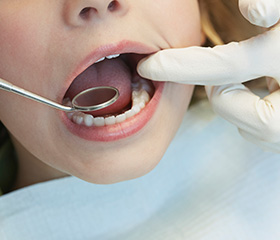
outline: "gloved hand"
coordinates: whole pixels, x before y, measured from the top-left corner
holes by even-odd
[[[193,47],[182,49],[171,49],[161,51],[148,58],[141,61],[138,67],[138,71],[141,76],[155,80],[164,81],[175,81],[181,83],[192,84],[207,85],[206,90],[208,97],[215,111],[224,118],[237,126],[242,136],[267,150],[274,151],[280,153],[280,90],[279,86],[280,80],[280,24],[273,27],[270,31],[245,41],[219,46],[213,48]],[[280,0],[239,0],[239,6],[242,13],[251,23],[269,28],[280,20]],[[271,94],[262,99],[255,95],[241,83],[263,76],[271,77],[268,80],[268,88]],[[211,87],[208,85],[215,85],[219,87]]]

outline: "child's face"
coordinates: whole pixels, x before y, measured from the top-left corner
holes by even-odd
[[[118,115],[130,99],[130,80],[136,81],[137,78],[129,73],[135,71],[135,66],[139,59],[135,53],[148,54],[165,48],[182,47],[201,44],[201,34],[198,5],[197,0],[121,0],[117,1],[103,0],[39,0],[0,0],[0,77],[14,84],[61,103],[72,81],[79,75],[76,85],[90,85],[83,78],[93,81],[92,85],[114,84],[121,89],[122,99],[115,111]],[[1,91],[0,98],[0,118],[13,136],[25,149],[19,153],[19,157],[32,156],[61,171],[95,183],[110,183],[138,177],[150,171],[160,160],[177,130],[191,98],[193,86],[180,85],[172,83],[154,84],[154,90],[150,91],[152,98],[148,105],[138,114],[121,123],[100,127],[89,127],[75,123],[62,112],[9,93]],[[102,57],[114,54],[133,52],[127,61],[132,65],[128,69],[122,60],[106,60],[92,67],[82,75],[80,75],[85,69]],[[68,91],[67,95],[73,95],[74,88]]]

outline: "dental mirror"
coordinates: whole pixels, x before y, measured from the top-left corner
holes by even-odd
[[[83,91],[76,95],[72,100],[72,106],[66,106],[55,102],[23,89],[12,84],[0,78],[0,89],[17,94],[19,95],[49,106],[66,112],[83,111],[94,111],[102,109],[107,107],[114,103],[118,99],[119,95],[119,91],[115,87],[107,86],[102,86],[90,88]]]

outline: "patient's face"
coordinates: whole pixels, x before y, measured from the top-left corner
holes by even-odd
[[[140,78],[136,73],[135,68],[139,60],[148,54],[167,48],[177,48],[201,44],[200,18],[197,0],[121,0],[117,1],[103,0],[20,0],[0,0],[0,77],[10,81],[14,84],[61,103],[66,102],[83,89],[94,86],[108,85],[117,87],[121,94],[119,100],[108,109],[90,114],[79,113],[67,114],[9,93],[1,92],[0,99],[0,118],[16,141],[16,147],[22,149],[19,154],[19,158],[34,157],[58,170],[95,183],[111,183],[139,177],[153,169],[161,159],[178,128],[191,98],[193,86],[180,85],[172,83],[156,83]],[[113,59],[102,58],[116,54]]]

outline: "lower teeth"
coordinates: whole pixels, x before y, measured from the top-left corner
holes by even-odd
[[[108,126],[116,124],[121,123],[134,116],[140,112],[147,104],[150,100],[150,96],[148,92],[151,92],[151,87],[147,80],[139,79],[139,81],[132,83],[132,105],[131,109],[121,114],[115,116],[101,117],[93,117],[92,115],[83,113],[81,112],[67,113],[68,118],[78,125],[83,125],[89,127],[95,126],[96,127]],[[64,103],[68,105],[72,105],[70,99],[64,99]]]

